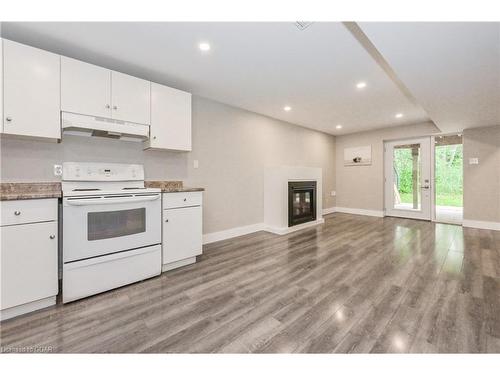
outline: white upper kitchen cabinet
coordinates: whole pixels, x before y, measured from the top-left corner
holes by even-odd
[[[60,116],[60,56],[52,53],[3,39],[3,70],[4,74],[3,81],[3,132],[7,134],[59,139],[61,135]]]
[[[61,111],[111,118],[111,71],[107,69],[70,58],[62,56],[61,59]]]
[[[115,119],[127,122],[150,125],[150,82],[145,80],[66,57],[61,57],[61,110],[67,112]]]
[[[192,97],[190,93],[175,89],[155,83],[151,83],[151,115],[150,138],[145,144],[145,148],[163,149],[183,151],[191,151],[192,147],[191,139],[192,113],[191,105]]]
[[[142,124],[150,124],[151,96],[151,82],[118,72],[112,71],[111,75],[112,85],[112,94],[111,98],[112,108],[112,118],[114,119]]]

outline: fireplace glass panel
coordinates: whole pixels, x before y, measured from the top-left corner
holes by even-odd
[[[292,226],[316,220],[316,181],[298,181],[296,182],[289,182],[289,210],[288,215],[289,226]]]
[[[294,216],[310,215],[312,211],[311,202],[311,191],[304,191],[300,192],[295,192],[294,195],[294,200],[293,204]]]

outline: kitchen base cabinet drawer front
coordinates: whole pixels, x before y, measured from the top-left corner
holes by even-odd
[[[163,209],[182,207],[195,206],[202,206],[202,192],[188,192],[184,193],[180,192],[178,193],[163,193]]]
[[[0,258],[1,276],[1,310],[57,295],[58,291],[58,269],[57,222],[48,222],[4,227],[0,228],[1,234],[1,254]]]
[[[65,303],[93,295],[161,274],[161,245],[150,246],[150,247],[123,252],[76,262],[64,264],[63,269],[63,302]]]
[[[1,212],[1,219],[0,226],[30,223],[46,221],[56,221],[58,216],[58,199],[34,199],[22,200],[2,201],[0,202]]]
[[[174,262],[202,254],[202,207],[197,207],[190,207],[164,210],[163,215],[163,264]]]

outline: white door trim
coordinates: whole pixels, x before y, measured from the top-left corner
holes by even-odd
[[[434,186],[432,166],[431,140],[431,136],[421,136],[423,137],[405,138],[407,139],[384,141],[384,212],[386,216],[391,216],[427,220],[432,220],[433,203],[432,198],[434,190]],[[394,146],[407,144],[409,143],[419,143],[421,147],[422,179],[428,180],[429,189],[421,191],[421,209],[417,210],[398,208],[394,208],[393,197],[394,197],[392,184],[393,178],[392,151]]]

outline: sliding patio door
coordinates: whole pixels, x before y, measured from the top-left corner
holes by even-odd
[[[422,137],[418,138],[386,142],[384,146],[385,152],[385,212],[386,216],[392,216],[427,220],[431,220],[431,199],[432,195],[431,172],[431,137]]]

